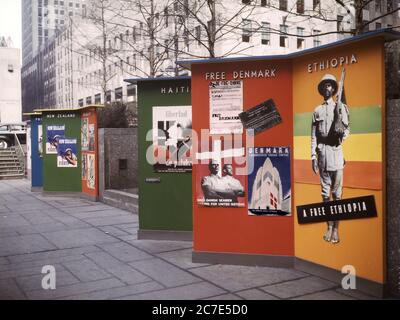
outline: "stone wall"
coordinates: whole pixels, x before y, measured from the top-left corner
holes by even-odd
[[[395,41],[390,43],[386,44],[386,59],[385,63],[386,71],[386,96],[387,100],[386,111],[386,185],[386,194],[387,230],[387,281],[389,292],[392,296],[400,296],[400,200],[400,106],[400,74],[399,70],[400,66],[400,41]]]
[[[119,190],[137,188],[138,184],[138,153],[137,132],[137,128],[123,128],[119,129],[109,128],[99,129],[99,180],[100,198],[102,198],[103,190],[114,189]]]
[[[386,154],[387,170],[386,175],[387,179],[386,183],[387,189],[387,273],[388,277],[387,282],[391,295],[400,296],[400,213],[400,125],[400,100],[388,100],[386,115]]]

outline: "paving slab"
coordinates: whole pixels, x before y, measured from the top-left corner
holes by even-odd
[[[286,299],[294,297],[313,293],[333,288],[338,286],[338,285],[329,281],[316,277],[312,276],[296,280],[284,282],[284,283],[267,286],[260,288],[264,291],[280,298]]]
[[[168,263],[159,259],[150,259],[146,260],[129,263],[133,267],[138,270],[147,275],[151,278],[159,282],[167,287],[171,287],[193,283],[202,281],[200,278],[196,277],[191,274]]]
[[[115,237],[117,237],[129,235],[127,232],[123,231],[120,229],[113,226],[106,226],[102,227],[99,227],[100,230],[107,234],[109,234]]]
[[[43,236],[55,245],[58,249],[67,248],[71,248],[92,245],[106,243],[114,242],[118,241],[118,240],[94,228],[84,228],[86,229],[65,230],[47,233],[43,233]]]
[[[93,212],[97,211],[108,210],[113,209],[115,212],[116,214],[121,213],[121,214],[126,213],[125,211],[117,209],[115,209],[114,208],[107,205],[101,204],[93,204],[89,206],[85,205],[81,207],[66,207],[61,209],[64,211],[64,212],[74,214],[80,212],[78,213],[87,212]]]
[[[248,290],[241,291],[239,292],[234,293],[246,300],[279,300],[278,298],[271,295],[265,292],[258,289],[250,289]]]
[[[216,284],[229,291],[233,292],[258,287],[269,284],[277,283],[300,278],[305,276],[304,273],[291,269],[278,268],[258,267],[235,266],[227,265],[216,265],[211,266],[196,268],[190,271],[204,279]]]
[[[24,300],[27,298],[26,297],[17,285],[14,279],[4,279],[0,280],[0,300]]]
[[[153,256],[127,243],[123,242],[119,242],[115,243],[98,245],[102,249],[114,257],[123,262],[131,262],[141,260],[154,258]]]
[[[133,221],[133,214],[131,215],[126,214],[124,215],[118,215],[107,217],[94,218],[90,218],[84,219],[84,221],[91,225],[96,226],[103,226],[116,225],[125,223],[129,223]]]
[[[62,257],[74,256],[97,251],[100,251],[101,249],[95,246],[83,246],[83,247],[71,249],[63,249],[37,253],[12,256],[9,256],[8,259],[11,263],[15,264],[33,261],[40,261],[52,259],[56,259]]]
[[[105,279],[112,278],[112,275],[101,268],[94,262],[86,258],[86,259],[76,261],[64,262],[63,266],[82,282],[87,282]]]
[[[146,293],[123,297],[119,300],[197,300],[205,298],[212,297],[226,293],[225,291],[209,283],[203,282],[200,283],[192,284],[178,287],[155,291],[150,293]]]
[[[192,260],[192,249],[182,249],[184,250],[179,250],[161,253],[156,255],[159,257],[181,268],[186,269],[207,266],[211,264],[197,263],[193,263]]]
[[[292,300],[354,300],[356,299],[339,293],[334,290],[329,290],[323,292],[315,293],[298,297]]]
[[[121,262],[105,252],[96,252],[92,253],[85,254],[89,258],[99,266],[110,274],[127,284],[135,284],[152,280],[143,273],[136,270],[130,266]]]
[[[104,290],[88,293],[83,294],[70,297],[67,297],[68,300],[104,300],[115,299],[136,294],[144,293],[164,289],[164,287],[158,283],[153,281],[142,283],[132,285]]]
[[[81,219],[88,219],[93,218],[91,219],[97,218],[112,217],[124,215],[129,215],[128,213],[124,213],[118,212],[112,209],[108,209],[108,210],[97,211],[79,212],[71,213],[67,213],[71,216]],[[128,221],[131,222],[131,221],[132,220]]]
[[[356,299],[361,300],[378,300],[378,298],[371,296],[359,291],[360,290],[351,290],[353,289],[346,290],[342,288],[338,289],[336,289],[336,292],[343,295],[349,296]]]
[[[61,263],[73,261],[84,260],[86,256],[80,255],[75,255],[71,256],[68,256],[49,258],[44,259],[40,260],[30,261],[19,263],[12,263],[4,265],[0,265],[0,271],[14,270],[23,269],[34,267],[36,267],[40,268],[44,266],[51,265],[61,264]]]
[[[42,282],[44,275],[42,274],[37,274],[39,275],[24,276],[16,278],[19,287],[25,292],[37,290],[42,290]],[[62,270],[60,271],[56,271],[56,288],[70,285],[80,283],[80,282],[76,277],[72,275],[72,273],[66,270]]]
[[[29,226],[31,223],[25,219],[21,215],[17,215],[13,214],[14,215],[4,214],[4,213],[0,215],[0,224],[1,228],[10,228],[24,226]]]
[[[45,300],[63,298],[70,296],[86,293],[92,292],[124,286],[122,282],[114,278],[110,278],[112,279],[108,279],[91,282],[83,283],[79,283],[63,287],[56,288],[56,290],[36,290],[30,291],[26,293],[29,299],[38,300]]]
[[[166,241],[144,240],[131,240],[133,241],[128,241],[129,243],[138,248],[151,253],[159,253],[183,249],[192,248],[193,245],[192,242],[186,241]]]
[[[237,296],[238,295],[230,294],[223,294],[225,295],[220,295],[204,299],[205,300],[217,300],[215,301],[222,300],[229,300],[227,301],[234,300],[243,300],[242,298]]]
[[[42,236],[40,235],[25,235],[23,236],[18,236],[3,238],[0,242],[0,256],[8,256],[20,254],[31,253],[52,250],[56,249],[56,247]]]
[[[26,276],[37,275],[41,275],[42,273],[42,265],[38,266],[35,266],[27,268],[19,269],[8,270],[4,271],[0,271],[0,279],[16,278]],[[55,264],[56,265],[53,265],[57,272],[65,270],[63,266]]]

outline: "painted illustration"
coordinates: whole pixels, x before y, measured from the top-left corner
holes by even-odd
[[[343,188],[343,171],[345,163],[342,145],[349,136],[350,132],[349,111],[345,101],[344,87],[345,69],[342,69],[342,74],[340,84],[332,74],[325,74],[319,84],[317,89],[323,100],[320,105],[315,108],[312,118],[311,143],[311,150],[312,168],[315,174],[319,174],[321,187],[322,201],[327,202],[331,201],[331,196],[333,201],[341,200]],[[328,227],[323,239],[334,244],[339,243],[339,221],[327,221]]]
[[[43,128],[42,124],[39,124],[38,127],[38,152],[40,157],[42,158],[43,156]]]
[[[81,133],[81,139],[82,151],[88,151],[89,149],[89,119],[87,118],[82,118]]]
[[[77,139],[62,138],[58,140],[58,148],[57,167],[62,168],[77,168],[78,164],[77,153]]]
[[[290,147],[258,147],[256,148],[249,148],[248,156],[249,160],[253,165],[248,167],[253,169],[248,178],[248,191],[249,195],[248,214],[251,215],[263,216],[265,215],[272,216],[276,215],[281,216],[291,216],[291,184]]]
[[[93,154],[87,154],[87,187],[90,189],[95,189],[95,155]]]
[[[89,124],[89,140],[88,149],[90,152],[94,152],[95,150],[95,124]]]
[[[192,138],[191,134],[192,124],[192,115],[191,106],[172,106],[168,107],[153,107],[153,151],[155,159],[154,171],[159,173],[168,172],[191,172],[192,168],[192,160],[191,156]]]
[[[59,142],[60,139],[64,138],[65,134],[65,125],[49,125],[47,126],[46,127],[46,135],[47,139],[46,144],[46,154],[57,154],[57,150]]]

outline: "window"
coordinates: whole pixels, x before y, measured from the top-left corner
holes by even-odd
[[[387,0],[387,12],[389,13],[393,11],[393,0]]]
[[[209,20],[207,24],[208,25],[208,29],[210,33],[210,34],[214,34],[215,32],[214,25],[215,27],[215,21],[211,20]]]
[[[266,22],[262,22],[261,37],[261,43],[265,45],[270,45],[270,23]]]
[[[280,47],[288,47],[288,35],[287,37],[288,30],[288,26],[286,25],[280,25],[280,33],[281,31],[280,40]]]
[[[261,6],[265,6],[264,7],[268,5],[269,7],[269,1],[267,0],[261,0]]]
[[[169,23],[169,14],[168,7],[165,7],[164,10],[165,26],[166,27],[168,27]]]
[[[378,22],[375,24],[375,29],[377,30],[382,28],[382,24]]]
[[[321,12],[321,7],[320,0],[313,0],[313,10],[319,12]]]
[[[337,31],[342,32],[340,31],[344,31],[343,22],[343,16],[339,15],[337,17]]]
[[[243,27],[242,28],[242,42],[250,42],[251,32],[252,31],[251,20],[245,19],[243,19],[242,22]]]
[[[279,0],[279,10],[286,11],[287,11],[288,5],[287,0]]]
[[[116,88],[115,91],[115,100],[118,101],[122,101],[123,97],[123,91],[122,87],[118,87],[120,88]]]
[[[304,14],[304,0],[297,0],[297,13],[302,14]]]
[[[321,41],[319,35],[322,32],[319,30],[314,29],[313,32],[314,39],[313,40],[314,47],[317,47],[321,45]]]
[[[96,94],[95,97],[95,104],[101,104],[101,94]]]
[[[86,105],[88,105],[92,104],[92,97],[90,96],[86,98]]]
[[[78,103],[79,107],[83,107],[84,105],[84,100],[83,99],[79,99]]]
[[[201,26],[196,26],[195,29],[195,35],[199,45],[201,44]]]
[[[304,36],[304,28],[298,27],[297,30],[297,49],[304,49],[305,47],[305,39],[303,38]]]
[[[242,0],[242,4],[250,4],[250,0]]]
[[[369,30],[370,24],[368,22],[370,21],[366,20],[363,20],[362,22],[363,26],[363,30],[364,32],[368,32]]]
[[[382,10],[382,0],[375,0],[375,11],[377,12],[381,12]]]
[[[105,99],[106,103],[111,103],[111,91],[110,90],[106,92],[106,98]]]
[[[14,66],[12,64],[8,64],[8,72],[13,73],[14,71]]]
[[[127,95],[128,97],[132,97],[136,96],[136,86],[132,84],[129,84],[127,87]]]

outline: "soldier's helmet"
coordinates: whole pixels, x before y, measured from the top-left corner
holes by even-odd
[[[323,95],[323,88],[325,84],[325,83],[330,82],[334,90],[333,95],[335,95],[336,94],[338,90],[338,86],[337,82],[336,77],[330,74],[325,74],[321,80],[318,86],[318,90],[321,95]]]

